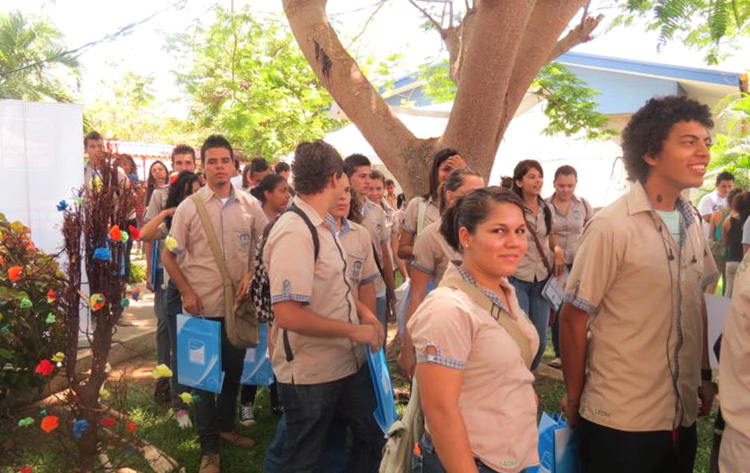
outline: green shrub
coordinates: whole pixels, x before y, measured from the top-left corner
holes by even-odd
[[[28,396],[34,392],[39,392],[48,379],[35,373],[35,368],[42,359],[49,359],[61,349],[63,336],[61,326],[63,312],[55,300],[48,300],[48,291],[53,290],[59,296],[63,288],[63,277],[53,256],[37,250],[31,240],[28,228],[19,222],[10,223],[0,212],[0,407],[6,408],[16,400],[28,400]]]

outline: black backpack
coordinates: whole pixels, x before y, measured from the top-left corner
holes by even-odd
[[[264,230],[262,239],[255,260],[254,266],[255,270],[253,278],[251,282],[249,291],[258,316],[259,322],[264,323],[273,324],[274,316],[271,300],[270,289],[270,280],[268,272],[263,263],[263,252],[271,230],[280,217],[280,216],[270,222]],[[316,229],[306,214],[300,209],[296,205],[292,204],[285,212],[293,212],[300,216],[307,226],[312,236],[314,248],[314,261],[317,261],[320,247],[318,234]],[[287,330],[283,330],[283,342],[287,361],[291,362],[294,358],[288,336]]]

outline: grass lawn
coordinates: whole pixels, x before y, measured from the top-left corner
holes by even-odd
[[[111,382],[109,388],[114,392],[118,390],[118,385],[127,384],[127,400],[124,409],[137,422],[141,438],[155,446],[177,461],[189,473],[197,472],[200,460],[200,449],[194,429],[183,430],[178,427],[169,410],[155,405],[152,400],[154,381],[149,374],[155,365],[155,353],[143,359],[129,362],[117,368],[111,375],[122,380]],[[221,464],[223,473],[260,473],[265,449],[272,440],[278,418],[271,413],[267,389],[261,389],[256,400],[256,424],[249,429],[238,424],[238,431],[253,438],[257,443],[256,447],[249,451],[226,445],[222,446]],[[20,431],[24,436],[21,440],[9,429],[0,429],[0,450],[12,445],[11,467],[6,467],[5,454],[0,455],[0,473],[17,473],[20,466],[34,466],[33,473],[56,473],[61,471],[55,461],[55,455],[60,453],[60,446],[49,442],[48,437],[37,428]],[[565,392],[562,382],[547,376],[538,376],[535,385],[539,398],[539,412],[558,412],[560,400]],[[713,426],[714,415],[699,420],[699,445],[695,473],[707,472]],[[408,383],[396,373],[393,379],[401,411],[406,401],[405,397],[408,390]],[[150,471],[135,454],[125,459],[134,468],[142,472]],[[549,359],[553,356],[549,349],[544,358]],[[9,445],[10,437],[15,438]]]

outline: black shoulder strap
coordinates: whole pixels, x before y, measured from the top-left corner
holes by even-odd
[[[313,242],[314,248],[314,260],[317,261],[319,253],[320,244],[319,241],[319,237],[316,229],[307,215],[298,207],[293,203],[287,210],[293,212],[302,218],[305,223],[310,231],[312,235]]]

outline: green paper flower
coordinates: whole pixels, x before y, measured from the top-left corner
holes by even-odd
[[[25,309],[31,308],[33,305],[31,301],[27,298],[22,298],[20,304],[20,308]]]
[[[52,324],[56,322],[56,317],[54,314],[50,313],[49,313],[46,318],[45,321],[47,324]]]
[[[34,419],[30,417],[27,417],[18,421],[18,426],[21,427],[27,427],[33,424],[34,423]]]

